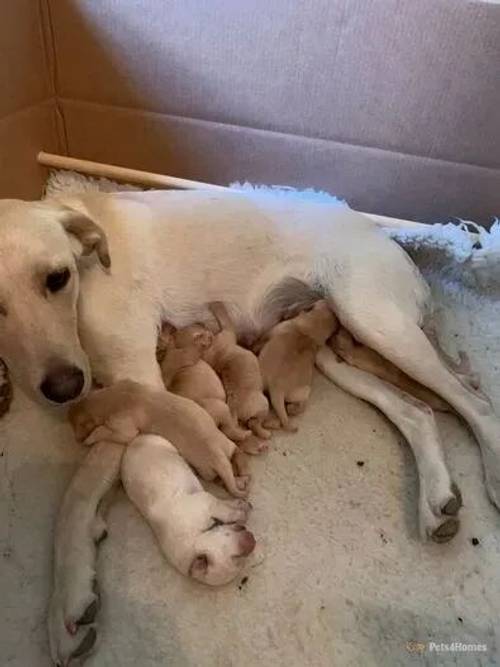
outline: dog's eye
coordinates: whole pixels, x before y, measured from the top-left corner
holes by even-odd
[[[212,517],[212,519],[211,523],[207,529],[203,532],[207,532],[223,524],[223,522],[216,518]]]
[[[60,270],[54,271],[48,274],[46,278],[46,287],[50,292],[54,293],[59,291],[64,288],[67,284],[70,278],[71,274],[69,268],[65,268]]]

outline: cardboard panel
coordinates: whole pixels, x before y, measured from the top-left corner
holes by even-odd
[[[42,36],[42,28],[39,2],[32,0],[10,0],[2,3],[0,27],[0,79],[1,85],[0,106],[0,118],[26,107],[38,103],[52,95]]]
[[[0,119],[0,197],[30,199],[37,199],[41,196],[47,173],[36,163],[36,155],[39,150],[57,151],[57,144],[53,101],[49,101]]]
[[[346,198],[352,206],[365,211],[418,220],[433,221],[455,215],[486,222],[491,216],[500,213],[500,171],[406,155],[387,151],[209,122],[62,100],[70,141],[70,155],[204,181],[225,184],[235,180],[249,180],[255,183],[278,184],[321,188]]]
[[[58,65],[59,94],[64,97],[266,129],[491,167],[500,167],[500,5],[459,0],[254,0],[247,2],[228,0],[95,0],[51,1]]]

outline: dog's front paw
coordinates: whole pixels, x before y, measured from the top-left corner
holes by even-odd
[[[50,603],[48,625],[51,655],[55,665],[61,667],[67,667],[79,664],[89,654],[94,650],[97,639],[97,627],[95,621],[99,606],[99,597],[95,578],[81,579],[73,585],[71,591],[66,590],[64,586],[60,589],[56,587]]]

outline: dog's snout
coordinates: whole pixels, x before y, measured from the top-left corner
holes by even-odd
[[[78,397],[81,393],[84,387],[85,379],[83,371],[79,367],[66,365],[68,366],[59,366],[47,374],[40,386],[40,390],[45,397],[51,401],[57,403],[64,403]]]

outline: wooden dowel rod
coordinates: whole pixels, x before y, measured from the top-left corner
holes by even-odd
[[[224,191],[229,189],[223,186],[174,177],[156,173],[122,167],[54,154],[41,151],[37,157],[38,164],[55,169],[71,170],[96,177],[101,177],[146,187],[162,189],[169,188],[196,190],[213,190]],[[421,227],[422,223],[364,213],[369,217],[373,219],[376,223],[383,226],[404,227]]]
[[[139,170],[85,160],[49,153],[43,151],[38,153],[37,160],[39,164],[55,169],[71,170],[96,177],[102,177],[123,182],[154,188],[164,188],[218,190],[227,190],[227,188],[218,185],[200,182]]]

